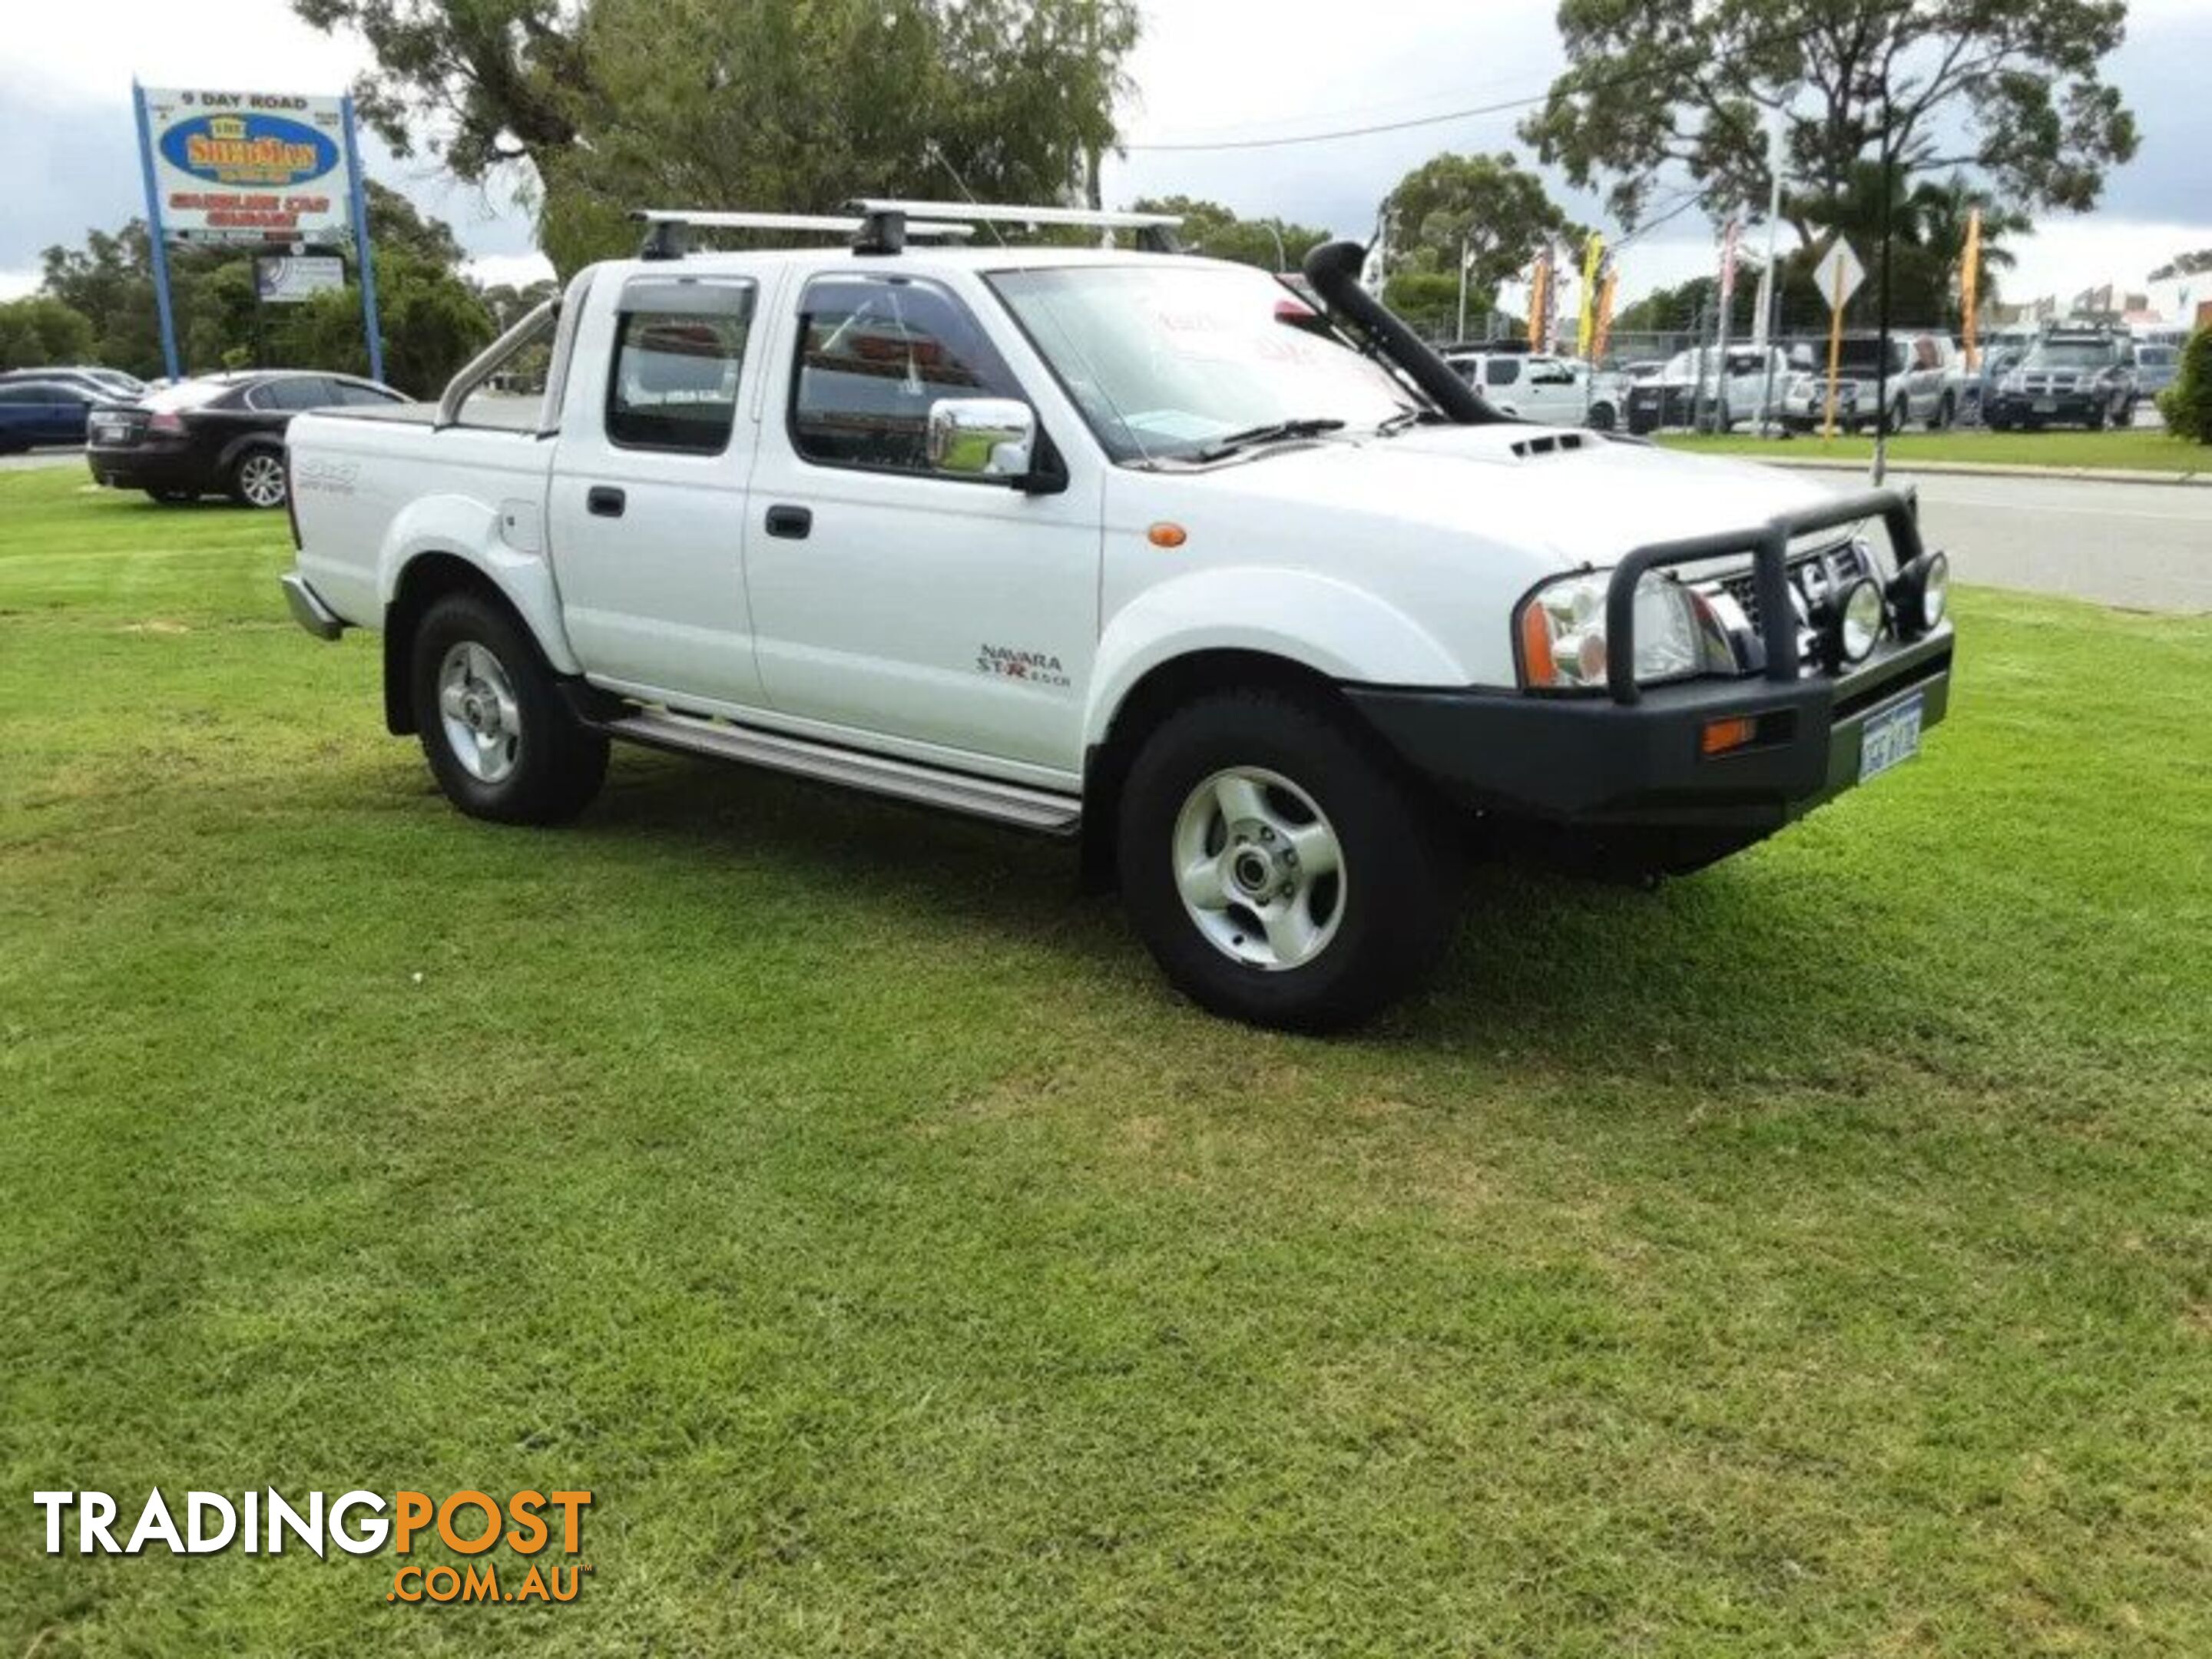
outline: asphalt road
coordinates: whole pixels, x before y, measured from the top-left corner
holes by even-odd
[[[2212,612],[2212,487],[2128,483],[2008,477],[1920,475],[1901,469],[1890,473],[1891,482],[1917,483],[1924,540],[1948,553],[1956,579],[1966,582],[2055,594],[2136,610]],[[1824,474],[1841,490],[1863,483],[1856,475]]]
[[[84,466],[83,451],[79,448],[54,449],[44,448],[21,453],[0,456],[0,471],[27,470],[61,465]]]

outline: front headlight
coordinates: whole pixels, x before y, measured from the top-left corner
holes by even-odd
[[[2000,392],[2014,394],[2025,390],[2025,375],[2020,372],[2013,371],[2005,374],[2000,383]]]
[[[1548,582],[1524,600],[1516,621],[1522,681],[1525,687],[1571,690],[1600,689],[1606,685],[1609,659],[1606,611],[1610,573],[1582,573]],[[1723,628],[1697,594],[1664,574],[1651,572],[1638,580],[1633,604],[1634,678],[1643,684],[1710,672],[1734,672],[1734,657]]]

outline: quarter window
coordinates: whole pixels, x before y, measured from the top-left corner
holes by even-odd
[[[605,423],[609,439],[618,446],[699,454],[719,454],[727,447],[733,429],[738,388],[754,308],[756,289],[750,282],[650,278],[633,281],[623,289]]]
[[[908,279],[817,278],[805,291],[792,397],[791,428],[794,446],[804,458],[821,464],[928,473],[925,434],[930,405],[940,398],[1023,396],[1019,386],[968,308],[944,290]]]

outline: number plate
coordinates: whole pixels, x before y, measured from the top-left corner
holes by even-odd
[[[1917,694],[1869,719],[1863,730],[1859,781],[1863,783],[1912,758],[1919,752],[1924,700],[1921,694]]]
[[[92,436],[95,441],[106,442],[120,441],[128,431],[127,422],[101,420],[94,422],[92,427]]]
[[[2032,402],[2032,411],[2038,413],[2056,413],[2057,407],[2057,400],[2050,398],[2039,398]]]

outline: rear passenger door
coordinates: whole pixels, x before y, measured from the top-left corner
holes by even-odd
[[[760,283],[747,275],[630,276],[614,294],[612,307],[595,306],[578,331],[546,504],[546,520],[568,638],[588,676],[643,696],[753,704],[761,701],[744,573],[746,488],[755,451],[755,423],[744,414]]]

